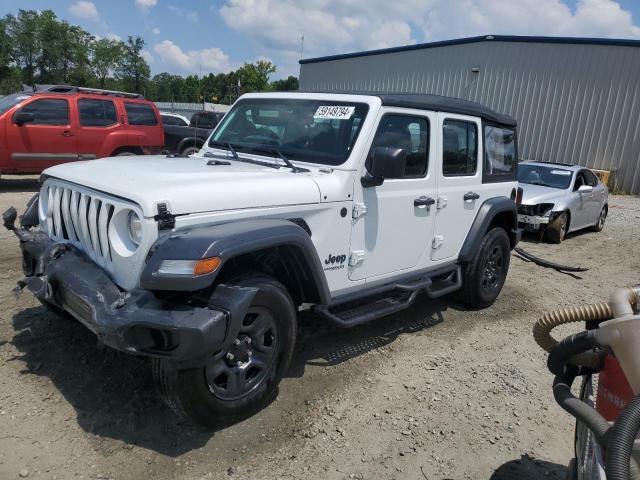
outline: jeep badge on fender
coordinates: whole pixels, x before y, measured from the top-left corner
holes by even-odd
[[[124,157],[75,162],[46,169],[40,190],[17,225],[15,211],[7,211],[4,224],[20,238],[25,279],[17,279],[46,305],[69,313],[96,334],[103,344],[126,353],[150,357],[159,392],[175,412],[214,428],[240,420],[265,405],[276,391],[293,355],[299,310],[311,310],[322,319],[340,327],[350,327],[409,308],[419,292],[433,299],[457,291],[461,300],[474,307],[489,307],[497,298],[508,274],[510,252],[519,240],[516,207],[517,170],[516,121],[466,100],[415,94],[371,95],[282,92],[242,95],[211,134],[199,153],[186,158],[157,155],[140,160]]]

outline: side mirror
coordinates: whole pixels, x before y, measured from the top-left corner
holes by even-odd
[[[578,188],[578,193],[588,193],[593,191],[593,187],[588,185],[583,185]]]
[[[14,114],[13,119],[14,123],[19,126],[23,126],[24,124],[33,122],[35,118],[33,114],[29,112],[19,111]]]
[[[382,184],[385,178],[400,178],[404,175],[406,162],[406,151],[400,148],[386,147],[376,147],[373,152],[368,170],[369,175],[361,179],[361,183],[365,187],[377,186]]]

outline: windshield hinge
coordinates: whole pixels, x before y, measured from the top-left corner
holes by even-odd
[[[362,249],[357,251],[353,251],[350,253],[349,262],[348,261],[349,266],[354,266],[358,265],[364,261],[365,253]]]
[[[169,212],[166,203],[158,203],[157,208],[158,214],[154,216],[154,220],[158,222],[158,230],[173,229],[175,226],[175,216]]]
[[[354,203],[352,213],[352,219],[356,219],[366,214],[367,210],[366,205],[363,203]]]

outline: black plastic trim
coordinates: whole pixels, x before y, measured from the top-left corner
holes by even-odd
[[[518,134],[516,126],[508,126],[493,122],[483,120],[482,123],[483,149],[482,174],[482,184],[492,183],[513,182],[518,182],[518,169],[519,165],[518,158]],[[514,138],[515,146],[515,159],[516,165],[513,173],[496,175],[491,175],[486,172],[487,158],[487,151],[485,138],[485,131],[487,126],[492,127],[510,129],[514,130],[515,140]]]
[[[308,233],[299,225],[291,221],[283,219],[252,219],[222,224],[196,227],[179,230],[158,240],[151,250],[147,264],[141,276],[141,287],[149,290],[194,291],[203,289],[211,286],[226,262],[237,256],[277,246],[291,246],[298,249],[303,255],[294,257],[294,261],[303,261],[302,270],[307,273],[321,303],[326,303],[330,297],[328,285],[314,245]],[[212,257],[220,257],[222,261],[220,267],[213,273],[196,277],[176,275],[159,275],[155,273],[162,260],[197,260]]]
[[[463,245],[458,258],[460,262],[468,262],[472,260],[483,237],[487,232],[491,223],[498,214],[505,212],[509,212],[513,217],[513,225],[507,232],[510,238],[512,250],[515,247],[519,239],[519,235],[517,232],[517,210],[516,203],[511,199],[507,197],[495,197],[485,201],[480,207]]]

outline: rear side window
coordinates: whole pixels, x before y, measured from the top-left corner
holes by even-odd
[[[85,126],[100,127],[114,125],[117,121],[117,116],[115,106],[113,102],[109,100],[85,99],[78,99],[78,108],[80,121],[80,125]]]
[[[127,115],[129,125],[135,125],[154,126],[159,123],[154,110],[149,104],[125,102],[125,108]]]
[[[516,136],[515,130],[507,128],[485,125],[484,130],[484,135],[485,157],[483,181],[487,182],[496,181],[515,180],[517,169]]]
[[[161,117],[164,125],[183,126],[187,126],[187,125],[182,119],[175,117],[167,115],[162,115]]]
[[[30,113],[35,117],[33,121],[28,124],[33,125],[69,125],[69,109],[67,100],[61,99],[39,99],[27,105],[19,111]]]
[[[476,123],[460,120],[447,119],[443,123],[443,176],[474,176],[477,170],[478,149],[477,132],[477,127]]]

